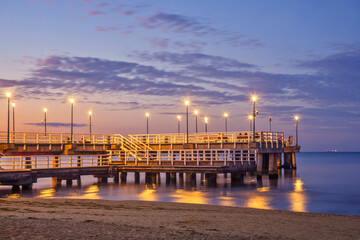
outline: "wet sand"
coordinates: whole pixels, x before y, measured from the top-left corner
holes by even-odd
[[[245,208],[176,203],[156,202],[124,201],[90,200],[55,199],[1,199],[0,204],[0,239],[7,239],[360,239],[360,216],[352,216],[309,213],[299,213],[275,210],[265,210]]]

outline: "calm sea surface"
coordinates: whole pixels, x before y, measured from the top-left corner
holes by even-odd
[[[258,181],[255,176],[246,176],[244,182],[232,187],[230,175],[226,179],[221,173],[218,177],[216,185],[209,186],[205,181],[201,181],[198,173],[196,182],[186,182],[182,184],[178,181],[176,185],[166,185],[165,174],[161,174],[160,184],[156,183],[145,184],[145,176],[141,174],[140,184],[134,184],[134,173],[129,173],[126,184],[114,184],[110,178],[108,184],[98,184],[97,179],[90,176],[82,177],[82,184],[78,187],[75,180],[72,187],[66,187],[64,181],[61,187],[53,188],[51,179],[41,179],[34,185],[32,190],[13,192],[9,186],[0,186],[0,198],[62,198],[85,199],[132,200],[175,202],[247,207],[265,209],[276,209],[306,212],[312,212],[356,215],[360,215],[360,153],[298,153],[297,158],[298,170],[282,171],[277,180],[271,180],[264,175],[262,181]]]

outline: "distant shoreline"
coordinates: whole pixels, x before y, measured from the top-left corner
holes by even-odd
[[[260,239],[354,239],[360,237],[360,216],[354,216],[314,213],[302,213],[277,210],[266,210],[236,207],[160,202],[97,200],[60,199],[0,199],[0,224],[3,238],[15,238],[60,239],[113,239],[117,238],[164,239],[202,239],[206,238],[217,239],[241,239],[245,238]]]

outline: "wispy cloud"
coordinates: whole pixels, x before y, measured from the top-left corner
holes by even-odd
[[[69,123],[51,122],[47,122],[47,126],[58,128],[63,127],[69,127],[72,125]],[[24,123],[25,125],[38,126],[44,126],[44,123]],[[82,124],[74,123],[73,126],[76,127],[84,127],[89,125],[86,124]]]

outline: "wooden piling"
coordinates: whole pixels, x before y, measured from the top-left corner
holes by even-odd
[[[127,172],[120,172],[120,178],[121,184],[126,184],[127,180]]]
[[[135,172],[134,175],[135,180],[134,178],[135,184],[139,184],[140,182],[140,173],[139,172]]]

